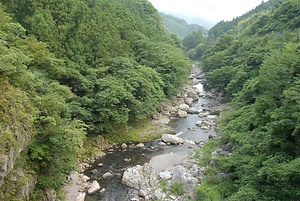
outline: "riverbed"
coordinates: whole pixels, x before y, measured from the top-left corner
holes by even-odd
[[[153,157],[165,154],[176,154],[185,157],[190,156],[194,154],[193,149],[199,146],[199,142],[207,141],[209,138],[216,135],[214,123],[209,129],[203,129],[195,124],[200,121],[209,119],[213,121],[218,117],[214,115],[202,116],[198,114],[188,114],[188,116],[184,118],[177,118],[173,119],[168,123],[175,131],[177,136],[185,140],[185,143],[181,145],[160,145],[161,139],[151,141],[144,143],[144,147],[136,147],[136,144],[127,144],[128,148],[122,148],[120,144],[108,150],[105,150],[106,155],[95,161],[90,168],[85,170],[84,174],[88,176],[93,180],[97,180],[103,190],[93,195],[87,195],[84,201],[111,201],[115,200],[126,201],[131,201],[130,189],[122,184],[122,176],[124,171],[128,168],[137,165],[142,165],[149,162]],[[198,100],[192,104],[192,107],[204,113],[208,110],[211,105],[215,105],[216,100],[210,96],[204,95],[200,95]],[[200,94],[207,94],[200,79],[197,84],[193,85],[200,91]],[[110,173],[110,177],[103,178],[104,173]],[[161,163],[166,163],[166,161],[161,161]],[[90,173],[93,169],[94,173]]]

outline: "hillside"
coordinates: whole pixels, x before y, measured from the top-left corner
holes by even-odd
[[[87,134],[100,135],[108,135],[116,128],[150,118],[159,102],[175,94],[187,80],[190,68],[190,62],[183,51],[183,47],[178,38],[166,34],[156,9],[147,0],[95,0],[91,1],[79,0],[41,0],[2,0],[0,4],[0,149],[0,200],[46,200],[45,196],[59,190],[67,174],[76,168],[78,159],[84,153],[83,144],[87,139]]]
[[[299,190],[300,174],[299,170],[300,158],[299,106],[300,100],[299,79],[300,61],[300,41],[299,37],[300,25],[300,16],[299,1],[270,0],[262,4],[255,9],[232,21],[219,23],[211,29],[207,40],[197,45],[202,47],[201,62],[208,79],[210,86],[220,92],[231,106],[231,110],[223,112],[219,124],[223,135],[218,141],[218,146],[210,149],[215,153],[206,155],[213,161],[202,165],[208,165],[206,180],[196,189],[200,200],[226,200],[230,201],[245,200],[300,200]],[[212,143],[206,147],[214,145]]]
[[[172,15],[166,14],[159,12],[161,13],[159,13],[163,20],[163,23],[166,30],[167,31],[170,33],[175,34],[180,38],[182,39],[196,31],[201,31],[203,35],[207,35],[208,34],[208,30],[205,28],[197,24],[189,24],[183,19],[181,19]]]

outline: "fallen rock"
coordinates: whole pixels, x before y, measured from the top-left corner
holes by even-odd
[[[148,193],[147,192],[146,190],[142,189],[139,191],[139,195],[142,197],[146,197]]]
[[[98,182],[95,180],[91,183],[89,190],[88,188],[88,194],[92,194],[98,191],[99,189],[100,191],[100,186]]]
[[[184,188],[186,192],[193,192],[197,183],[198,183],[198,179],[193,176],[188,170],[181,165],[176,165],[178,166],[173,167],[171,171],[173,176],[171,182],[177,182],[182,183]]]
[[[125,157],[124,162],[128,162],[132,160],[128,158],[126,158]]]
[[[172,173],[171,172],[166,170],[167,171],[160,172],[159,175],[162,180],[168,180],[172,179]]]
[[[84,201],[85,199],[86,193],[84,192],[80,192],[76,198],[75,200],[78,201]]]
[[[145,145],[142,143],[140,143],[135,146],[138,148],[144,148]]]
[[[95,169],[91,170],[92,175],[93,174],[95,174],[99,171],[96,169]]]
[[[166,196],[166,195],[163,191],[162,189],[158,189],[156,190],[155,190],[154,194],[154,198],[158,200],[161,200],[165,198]]]
[[[185,103],[189,106],[191,106],[194,100],[193,98],[185,98]]]
[[[128,144],[124,143],[120,146],[124,149],[128,148],[127,147],[127,145]]]
[[[140,191],[141,190],[147,191],[147,189],[151,189],[152,188],[158,184],[158,175],[156,171],[147,163],[143,165],[144,166],[138,165],[127,169],[124,173],[122,179],[122,183],[125,185]]]
[[[193,107],[189,109],[188,112],[190,114],[199,114],[199,110]]]
[[[201,118],[201,117],[205,117],[210,113],[206,112],[201,112],[197,115]]]
[[[174,135],[168,134],[163,134],[161,138],[163,141],[163,142],[167,143],[176,144],[182,144],[186,141],[185,140],[181,138]]]
[[[158,145],[162,146],[166,146],[166,143],[162,142],[159,142]]]
[[[100,190],[100,193],[104,193],[106,190],[107,189],[103,188]]]
[[[179,107],[179,109],[187,112],[189,109],[190,108],[189,105],[185,104],[180,104],[182,105],[179,105],[178,109]]]
[[[107,172],[103,174],[102,178],[105,179],[106,179],[113,176],[113,174],[109,172]]]
[[[185,111],[180,109],[177,111],[177,115],[179,118],[183,118],[187,117],[188,113]]]

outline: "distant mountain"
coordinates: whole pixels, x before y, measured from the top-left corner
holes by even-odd
[[[167,31],[173,34],[175,34],[180,38],[182,39],[194,32],[199,30],[205,35],[209,34],[208,33],[208,29],[204,28],[205,27],[198,25],[200,24],[188,24],[185,20],[174,16],[169,14],[166,14],[161,12],[159,13],[163,20],[164,26]]]

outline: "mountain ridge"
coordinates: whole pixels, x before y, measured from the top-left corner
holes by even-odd
[[[198,24],[188,24],[186,20],[175,16],[171,14],[166,14],[162,12],[159,12],[160,15],[164,23],[165,30],[169,32],[169,33],[176,34],[179,38],[183,39],[187,36],[191,34],[196,31],[201,31],[203,35],[207,35],[208,33],[208,29]]]

